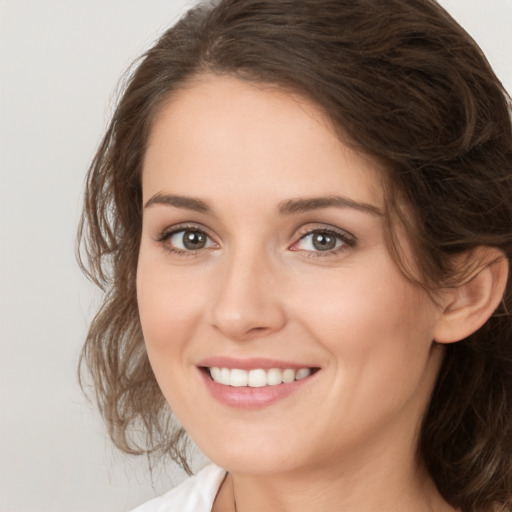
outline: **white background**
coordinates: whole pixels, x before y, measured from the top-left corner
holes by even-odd
[[[74,257],[74,241],[84,175],[110,115],[117,83],[124,69],[194,1],[178,0],[0,0],[0,512],[78,512],[125,511],[184,478],[179,471],[156,475],[153,488],[144,462],[128,458],[111,449],[99,418],[81,394],[77,384],[76,367],[79,351],[99,296],[79,272]],[[481,45],[507,89],[512,91],[512,0],[440,0]]]

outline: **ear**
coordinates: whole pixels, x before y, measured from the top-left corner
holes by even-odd
[[[491,247],[481,246],[462,256],[457,263],[460,271],[468,274],[466,279],[459,285],[446,292],[442,314],[435,328],[434,339],[439,343],[450,343],[462,340],[482,327],[499,305],[503,297],[507,281],[509,266],[507,258],[501,250]]]

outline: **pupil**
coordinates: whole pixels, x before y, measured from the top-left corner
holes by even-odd
[[[335,237],[325,233],[319,233],[314,235],[313,240],[313,246],[318,250],[322,251],[334,249],[336,245],[336,241]]]
[[[206,243],[206,238],[204,234],[199,232],[191,231],[186,231],[183,237],[183,242],[184,246],[188,249],[195,250],[200,249],[204,247]]]

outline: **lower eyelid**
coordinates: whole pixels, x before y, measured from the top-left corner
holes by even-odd
[[[339,256],[349,248],[342,246],[335,249],[326,251],[302,251],[302,257],[310,259],[314,259]]]

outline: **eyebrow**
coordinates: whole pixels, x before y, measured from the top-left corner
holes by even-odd
[[[301,198],[285,200],[279,204],[277,208],[278,214],[283,216],[309,212],[314,210],[331,207],[344,208],[349,208],[380,217],[384,216],[383,212],[377,207],[368,203],[355,201],[345,197],[334,195],[325,196]],[[154,195],[145,203],[144,208],[148,208],[157,205],[166,205],[212,215],[214,211],[207,202],[200,199],[187,196],[175,195],[158,193]]]
[[[345,197],[334,195],[324,196],[305,198],[292,199],[284,201],[278,205],[278,213],[281,215],[287,215],[299,213],[303,213],[318,209],[331,207],[344,208],[349,208],[354,209],[380,217],[384,217],[384,213],[377,207],[368,203],[355,201]]]
[[[145,209],[155,205],[166,205],[196,211],[201,213],[212,214],[213,212],[212,208],[203,200],[186,196],[157,193],[148,200],[144,206]]]

